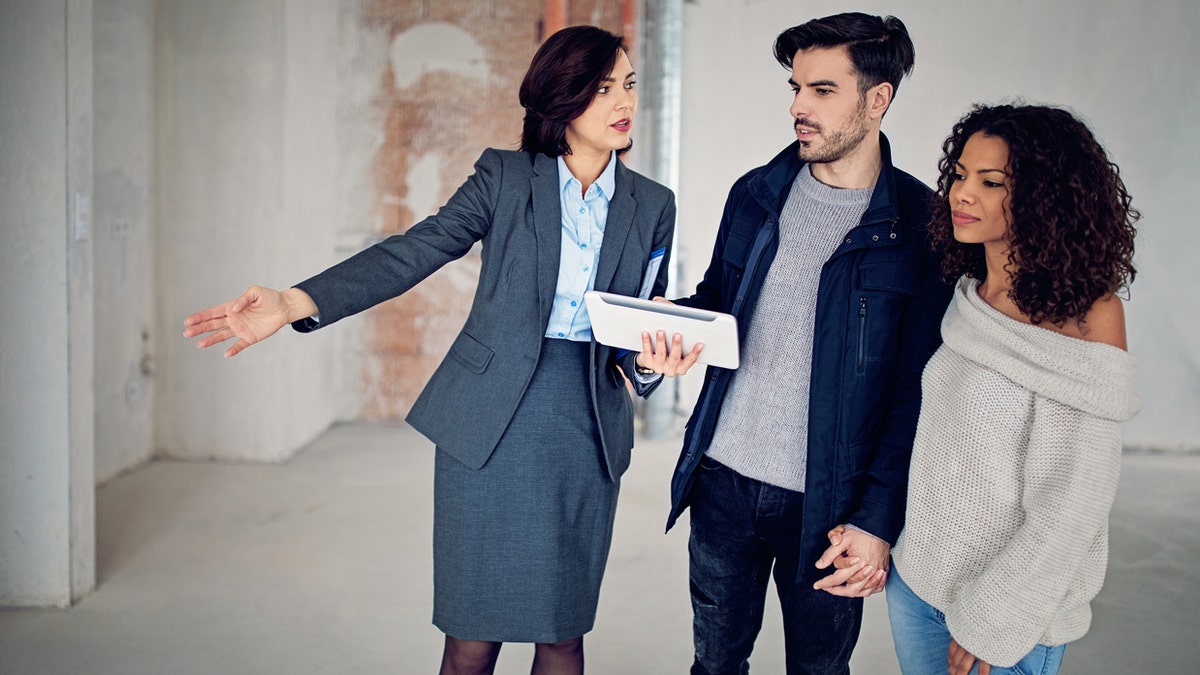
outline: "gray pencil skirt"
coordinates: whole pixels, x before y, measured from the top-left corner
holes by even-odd
[[[451,637],[468,640],[553,643],[587,634],[594,624],[600,586],[609,551],[619,485],[610,481],[603,465],[598,429],[588,387],[589,344],[545,338],[536,373],[509,426],[488,462],[479,470],[470,469],[439,448],[435,460],[434,579],[434,625]]]

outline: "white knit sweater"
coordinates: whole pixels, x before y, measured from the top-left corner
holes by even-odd
[[[1115,493],[1121,461],[1120,423],[1132,418],[1141,404],[1134,390],[1135,364],[1129,353],[1110,345],[1081,340],[1009,318],[979,298],[976,279],[961,279],[941,326],[944,343],[924,369],[922,407],[912,456],[906,526],[893,552],[897,571],[918,596],[944,613],[951,635],[978,659],[1010,668],[1037,644],[1059,645],[1085,635],[1091,621],[1090,602],[1101,588],[1107,563],[1108,515]]]

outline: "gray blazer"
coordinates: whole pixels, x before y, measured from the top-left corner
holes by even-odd
[[[483,467],[512,418],[535,371],[556,288],[561,250],[561,220],[557,160],[546,155],[488,149],[476,160],[475,171],[436,214],[296,286],[310,295],[319,309],[320,328],[403,293],[447,263],[464,256],[478,240],[482,243],[480,276],[470,313],[448,352],[408,414],[407,421],[441,448],[472,468]],[[650,296],[664,294],[675,218],[674,194],[668,189],[632,171],[618,161],[594,289],[626,295],[637,295],[653,251],[666,250]],[[631,375],[635,356],[593,342],[589,384],[610,479],[616,480],[628,467],[633,440],[632,405],[617,363]],[[319,327],[308,318],[293,325],[303,333]],[[633,378],[638,395],[647,396],[656,385],[642,386]]]

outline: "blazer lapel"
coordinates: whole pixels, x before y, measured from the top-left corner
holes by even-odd
[[[609,291],[624,249],[632,231],[637,205],[633,192],[633,183],[628,169],[617,159],[614,195],[610,201],[609,208],[594,288],[601,291]]]
[[[549,320],[556,288],[561,256],[562,220],[560,197],[558,191],[558,173],[557,160],[540,153],[535,156],[533,175],[530,179],[536,246],[539,309],[543,325]]]

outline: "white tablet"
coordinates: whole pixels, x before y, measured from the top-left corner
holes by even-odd
[[[611,346],[640,352],[642,347],[642,333],[647,330],[653,337],[659,329],[665,331],[669,341],[676,332],[681,335],[684,352],[688,353],[696,342],[704,343],[704,347],[698,358],[698,362],[728,369],[736,369],[739,364],[738,338],[736,320],[732,315],[596,291],[589,291],[584,294],[584,300],[591,321],[593,334],[598,342]]]

